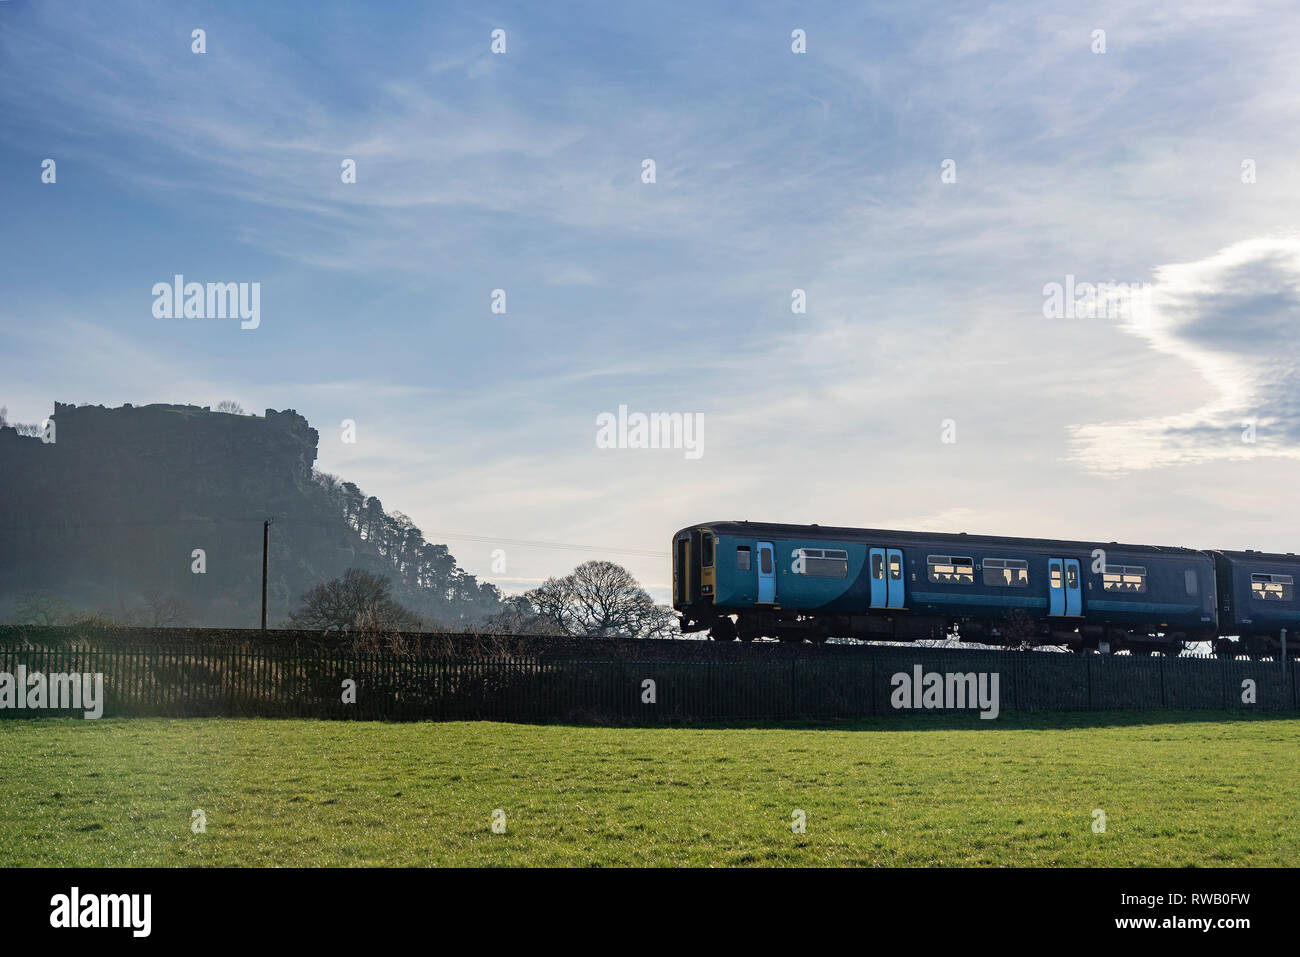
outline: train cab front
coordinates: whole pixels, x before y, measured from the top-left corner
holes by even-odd
[[[672,548],[673,564],[673,607],[679,613],[682,633],[692,633],[709,629],[716,623],[717,613],[714,607],[715,583],[714,555],[716,538],[714,533],[708,526],[695,526],[683,529],[674,535]]]

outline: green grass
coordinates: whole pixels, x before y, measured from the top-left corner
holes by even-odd
[[[375,723],[272,720],[50,719],[0,721],[0,865],[328,865],[1254,865],[1300,865],[1300,720],[1220,715],[1112,715],[1004,715],[994,723],[962,718],[893,718],[828,726],[626,728],[484,723]],[[207,833],[191,833],[191,810],[206,812]],[[491,813],[506,812],[507,833],[491,833]],[[793,834],[791,813],[806,811],[806,834]],[[1093,833],[1093,811],[1107,813],[1106,833]]]

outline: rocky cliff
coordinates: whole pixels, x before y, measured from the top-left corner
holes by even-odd
[[[382,541],[367,540],[339,509],[338,502],[313,475],[319,435],[298,412],[267,410],[264,416],[231,414],[183,404],[111,408],[57,404],[45,437],[22,435],[13,427],[0,428],[0,617],[9,612],[17,595],[49,590],[81,609],[120,615],[151,591],[178,598],[191,610],[190,624],[218,626],[256,626],[260,616],[262,522],[271,517],[268,618],[273,626],[284,621],[303,591],[354,566],[388,575],[397,585],[396,596],[422,614],[456,625],[493,610],[495,589],[478,601],[454,605],[432,591],[407,585],[396,555],[385,555]]]

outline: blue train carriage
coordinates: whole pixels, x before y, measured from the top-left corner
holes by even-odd
[[[1185,643],[1215,638],[1215,569],[1210,556],[1189,549],[886,530],[738,522],[716,522],[680,530],[674,538],[674,602],[685,632],[707,631],[716,640],[767,638],[820,642],[830,637],[906,641],[958,634],[963,641],[1027,647],[1048,644],[1087,649],[1177,652]]]
[[[1248,551],[1215,551],[1211,553],[1216,564],[1220,639],[1216,644],[1216,652],[1227,655],[1246,654],[1252,657],[1278,657],[1281,653],[1285,628],[1287,657],[1297,657],[1300,650],[1300,597],[1296,590],[1296,582],[1300,577],[1300,558],[1293,553],[1280,554]]]

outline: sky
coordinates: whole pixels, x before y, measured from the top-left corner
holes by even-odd
[[[782,4],[118,3],[0,0],[0,401],[13,421],[40,422],[57,401],[113,405],[159,402],[299,410],[321,433],[318,467],[352,481],[450,547],[464,568],[516,593],[593,557],[618,561],[666,600],[671,534],[692,523],[740,519],[1285,551],[1300,551],[1300,124],[1300,9],[1289,3],[1222,2]],[[259,283],[260,321],[156,317],[154,284],[185,281]],[[702,421],[696,448],[600,447],[598,420],[620,408]],[[1052,309],[1053,296],[1105,283],[1112,291]]]

